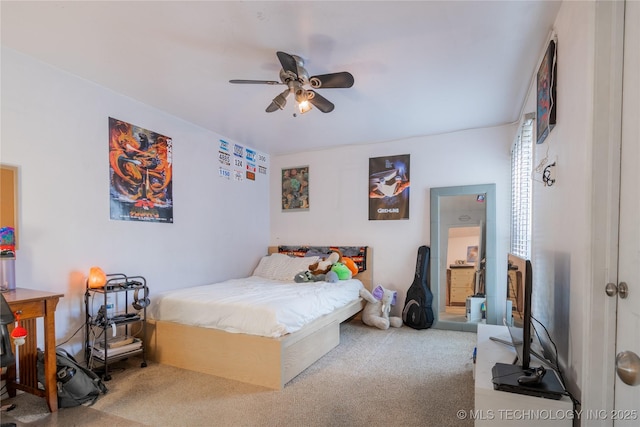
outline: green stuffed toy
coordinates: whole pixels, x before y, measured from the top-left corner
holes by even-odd
[[[340,252],[334,250],[326,257],[320,260],[313,264],[309,265],[309,269],[313,275],[327,274],[331,269],[334,264],[341,261],[342,256]]]
[[[335,272],[337,275],[339,280],[347,280],[352,278],[352,271],[344,263],[340,262],[337,262],[332,265],[331,271]]]

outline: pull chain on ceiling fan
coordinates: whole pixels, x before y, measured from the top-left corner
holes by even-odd
[[[351,88],[354,83],[354,77],[348,72],[339,72],[313,76],[309,77],[304,65],[303,59],[297,56],[278,51],[277,56],[282,66],[279,75],[280,81],[260,80],[243,80],[235,79],[228,82],[235,84],[256,84],[279,85],[287,85],[287,89],[275,97],[265,111],[269,113],[285,108],[288,95],[293,93],[300,113],[306,113],[314,106],[324,113],[329,113],[335,108],[334,104],[315,91],[314,89],[337,88]]]

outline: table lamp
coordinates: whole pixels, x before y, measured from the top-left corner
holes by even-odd
[[[95,266],[90,268],[89,275],[87,279],[87,284],[89,288],[93,289],[97,288],[101,288],[105,286],[107,279],[105,272],[99,267]]]

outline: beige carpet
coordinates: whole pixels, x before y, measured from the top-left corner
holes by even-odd
[[[341,326],[341,344],[293,380],[281,392],[153,363],[145,368],[139,368],[140,360],[134,358],[127,364],[114,365],[113,380],[106,383],[110,390],[91,407],[63,409],[54,415],[47,414],[43,399],[25,395],[13,399],[17,406],[9,415],[21,425],[133,426],[137,425],[160,426],[438,426],[472,426],[472,421],[457,419],[457,410],[473,410],[472,354],[476,338],[474,333],[428,329],[419,331],[406,327],[384,331],[363,325],[359,320]]]

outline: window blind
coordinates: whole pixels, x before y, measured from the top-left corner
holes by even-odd
[[[528,259],[530,258],[531,244],[532,179],[533,149],[533,117],[527,117],[522,125],[514,143],[511,154],[511,253],[518,256]]]

